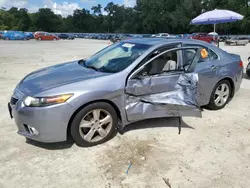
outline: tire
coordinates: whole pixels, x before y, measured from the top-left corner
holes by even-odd
[[[55,41],[58,39],[54,38],[52,39]]]
[[[118,123],[117,115],[116,112],[112,106],[107,103],[103,102],[97,102],[99,103],[94,103],[87,106],[80,110],[75,116],[72,121],[70,129],[71,135],[76,144],[81,147],[88,147],[93,146],[104,143],[105,142],[111,139],[115,134],[117,130],[116,128]],[[101,123],[102,122],[98,120],[103,120],[108,117],[109,114],[110,120],[110,123],[108,123],[100,125]],[[86,127],[80,128],[80,126],[81,122],[84,118]],[[94,112],[100,110],[100,115],[95,116],[100,118],[94,118]],[[92,135],[92,136],[87,137],[91,139],[86,139],[87,135]],[[105,134],[101,131],[100,130],[104,130]],[[103,136],[98,132],[102,132]],[[104,116],[104,114],[108,114],[107,116]]]
[[[5,39],[6,40],[10,40],[7,36]]]
[[[223,80],[216,84],[216,86],[214,88],[210,98],[210,101],[207,107],[212,110],[219,110],[224,108],[229,101],[230,99],[230,97],[232,93],[232,88],[230,82],[227,80]],[[217,89],[221,89],[219,88],[223,85],[226,85],[227,86],[229,91],[228,92],[228,96],[226,100],[223,104],[217,105],[215,101],[216,98],[218,97],[216,93]]]
[[[38,40],[41,41],[42,40],[39,36]]]

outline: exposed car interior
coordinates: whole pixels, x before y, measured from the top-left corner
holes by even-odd
[[[160,74],[165,72],[172,71],[178,69],[178,51],[170,51],[160,56],[153,60],[149,63],[146,66],[142,71],[143,75],[153,75]]]

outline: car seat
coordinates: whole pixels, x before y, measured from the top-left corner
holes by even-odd
[[[163,55],[161,56],[160,56],[154,60],[153,60],[152,64],[153,62],[152,66],[149,71],[149,74],[152,75],[158,74],[162,72],[164,67],[166,63],[166,60]]]

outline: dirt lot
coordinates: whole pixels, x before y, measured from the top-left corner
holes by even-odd
[[[75,145],[65,143],[51,144],[26,143],[24,137],[17,135],[14,121],[10,119],[7,109],[7,103],[16,84],[29,72],[46,66],[86,57],[109,44],[107,41],[80,40],[70,41],[53,41],[49,42],[27,41],[0,41],[0,139],[0,187],[7,188],[51,187],[56,188],[70,187],[77,188],[90,187],[107,188],[114,187],[121,188],[134,187],[138,188],[153,187],[169,187],[163,182],[163,177],[169,180],[173,188],[248,188],[250,184],[250,124],[249,120],[250,98],[250,80],[244,78],[241,89],[225,109],[218,111],[204,111],[202,119],[190,118],[183,119],[186,125],[182,130],[182,134],[178,136],[177,119],[171,119],[149,120],[131,125],[126,130],[124,135],[119,134],[109,142],[92,148],[80,148]],[[245,47],[240,46],[236,47],[221,47],[231,52],[240,54],[246,67],[250,44]],[[125,173],[130,162],[133,162],[128,174]]]

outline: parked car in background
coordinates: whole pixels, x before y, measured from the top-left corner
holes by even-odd
[[[246,38],[242,37],[233,37],[229,39],[228,38],[225,42],[225,45],[244,45],[244,46],[248,44],[249,42],[250,41]]]
[[[248,59],[248,64],[246,69],[246,73],[249,78],[250,76],[250,56]]]
[[[112,37],[111,37],[110,41],[113,43],[116,43],[121,41],[124,40],[133,38],[133,36],[128,34],[123,34],[125,35],[116,35]]]
[[[35,32],[34,38],[37,40],[59,40],[59,37],[53,34],[51,34],[47,32]]]
[[[216,43],[218,42],[218,38],[216,35],[215,37],[207,34],[208,33],[195,33],[191,34],[188,38],[193,39],[204,41],[210,43]]]
[[[66,141],[69,136],[80,146],[92,146],[103,143],[111,138],[118,129],[122,129],[130,123],[152,118],[171,117],[183,117],[188,116],[201,117],[201,107],[206,106],[214,110],[222,109],[240,88],[243,71],[243,64],[239,55],[230,54],[211,44],[196,40],[177,39],[169,40],[161,38],[138,38],[122,41],[107,47],[89,58],[44,68],[29,74],[18,83],[8,104],[10,116],[14,118],[18,129],[18,133],[28,138],[42,142],[55,142]]]
[[[29,39],[25,34],[24,32],[20,31],[4,31],[1,37],[2,39],[7,40],[27,40]]]
[[[34,39],[34,36],[32,32],[26,32],[24,33],[27,39],[29,40],[30,39]]]
[[[225,36],[219,36],[219,39],[218,37],[219,42],[224,42],[230,38],[231,37]]]
[[[166,33],[159,33],[155,35],[152,35],[152,37],[162,38],[166,37],[170,37],[170,34]]]
[[[66,39],[73,40],[75,38],[71,35],[67,34],[60,34],[57,36],[61,39]]]

